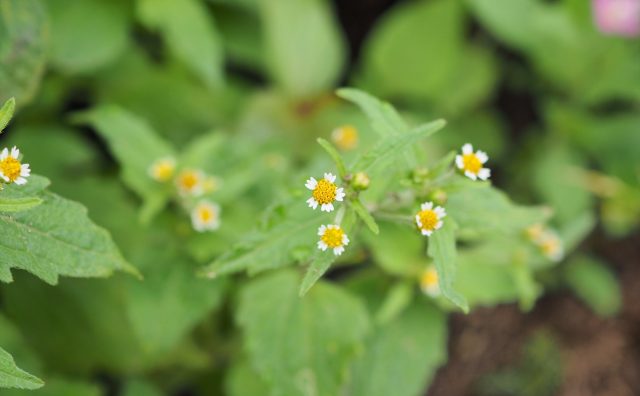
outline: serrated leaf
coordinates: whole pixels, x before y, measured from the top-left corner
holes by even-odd
[[[161,31],[172,54],[186,65],[210,87],[219,86],[223,80],[223,55],[221,39],[213,18],[200,0],[137,0],[137,7],[138,14],[143,23],[153,29],[157,29]]]
[[[332,158],[337,167],[338,173],[341,178],[344,178],[347,173],[342,156],[338,152],[333,145],[324,139],[318,137],[317,141],[322,147]]]
[[[16,198],[14,199],[4,198],[0,196],[0,212],[16,212],[30,209],[42,203],[42,199],[35,197]]]
[[[353,208],[355,212],[363,221],[366,224],[370,231],[377,235],[379,232],[379,228],[374,218],[359,200],[354,200],[349,203],[352,208]]]
[[[12,97],[8,99],[0,109],[0,134],[1,134],[13,116],[15,108],[15,98]]]
[[[369,322],[365,308],[359,301],[343,290],[321,281],[302,299],[297,296],[299,279],[295,272],[284,271],[257,280],[249,284],[242,292],[237,318],[246,335],[246,347],[250,358],[258,372],[274,389],[273,394],[333,396],[338,394],[347,367],[369,328]]]
[[[90,123],[106,141],[112,153],[118,161],[121,167],[122,178],[126,185],[145,199],[154,199],[159,195],[166,194],[164,187],[149,176],[148,171],[149,167],[158,159],[169,156],[174,156],[174,149],[156,133],[146,121],[127,111],[115,105],[103,105],[88,111],[76,114],[73,119],[77,122]]]
[[[449,191],[446,206],[447,212],[456,222],[461,230],[486,235],[497,232],[506,234],[523,232],[528,227],[534,224],[543,223],[549,217],[550,211],[542,207],[531,207],[516,205],[502,192],[486,184],[459,179],[460,183],[456,182],[457,186],[454,191]]]
[[[287,94],[299,98],[314,96],[329,90],[334,86],[341,74],[345,59],[345,45],[337,23],[327,1],[321,0],[260,0],[259,11],[262,20],[267,60],[272,77]]]
[[[371,340],[367,343],[366,352],[354,363],[353,377],[348,394],[354,396],[415,396],[426,390],[438,367],[446,361],[447,351],[447,326],[445,314],[433,306],[416,301],[392,321],[376,329]]]
[[[402,134],[390,136],[383,139],[367,153],[359,158],[353,168],[362,171],[368,171],[376,166],[387,163],[401,156],[406,157],[407,154],[411,153],[410,149],[421,140],[430,136],[442,129],[447,123],[443,120],[437,120],[417,127],[408,132]]]
[[[236,250],[232,250],[204,268],[201,272],[204,276],[213,277],[245,270],[255,273],[269,269],[283,267],[296,261],[291,252],[298,248],[315,249],[317,237],[317,229],[323,221],[314,211],[299,204],[300,208],[292,208],[286,220],[266,232],[255,232],[247,236],[245,242],[241,242]]]
[[[1,348],[0,349],[0,388],[38,389],[44,385],[44,382],[38,378],[18,368],[10,354]]]
[[[48,41],[48,27],[46,15],[42,2],[37,0],[3,0],[0,4],[0,102],[15,96],[21,106],[29,102],[37,90],[44,71]]]
[[[455,290],[453,286],[455,279],[457,268],[457,258],[455,233],[456,225],[452,219],[445,218],[442,227],[434,232],[429,238],[427,254],[433,259],[438,276],[438,281],[440,289],[443,295],[466,313],[469,309],[466,299]]]
[[[408,131],[409,127],[400,116],[391,104],[384,102],[365,92],[354,88],[341,88],[336,91],[338,96],[342,98],[350,101],[358,106],[369,118],[374,129],[379,135],[383,137],[402,133]]]
[[[56,284],[60,275],[76,277],[107,277],[117,270],[121,270],[136,274],[137,270],[125,261],[108,233],[91,222],[87,215],[87,210],[82,205],[65,199],[55,194],[43,190],[50,183],[45,178],[32,175],[26,185],[22,186],[9,185],[1,194],[10,198],[30,197],[37,194],[42,200],[42,204],[30,210],[12,213],[0,213],[0,225],[3,231],[3,237],[0,241],[0,281],[12,282],[11,268],[20,268],[32,273],[50,284]]]

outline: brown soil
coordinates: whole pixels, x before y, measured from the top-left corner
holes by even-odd
[[[623,396],[640,395],[640,305],[636,303],[640,298],[640,234],[615,242],[607,242],[601,237],[592,237],[588,244],[595,247],[596,252],[607,259],[617,272],[623,289],[623,309],[617,317],[605,319],[597,316],[578,299],[566,292],[557,293],[543,297],[531,312],[523,315],[514,304],[480,309],[469,315],[455,314],[450,318],[449,363],[440,369],[429,391],[427,396],[445,396],[474,395],[476,382],[485,375],[517,363],[521,355],[523,344],[535,330],[545,329],[551,333],[560,346],[564,375],[563,382],[557,394],[564,396],[590,396],[594,395]]]

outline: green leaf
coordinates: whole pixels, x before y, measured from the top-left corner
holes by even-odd
[[[550,213],[548,209],[540,207],[529,207],[516,205],[502,192],[488,185],[478,182],[474,182],[456,178],[461,182],[462,187],[448,193],[448,200],[446,204],[447,213],[454,219],[462,231],[485,235],[496,232],[505,234],[522,232],[529,226],[539,223],[544,223]]]
[[[403,3],[387,12],[370,35],[363,52],[364,63],[363,70],[366,79],[375,82],[376,93],[385,96],[402,96],[412,98],[438,99],[435,93],[440,93],[450,79],[463,55],[464,26],[463,9],[459,0],[440,0],[438,1],[416,1]]]
[[[165,38],[170,52],[186,65],[210,87],[219,86],[223,80],[223,55],[221,39],[216,27],[212,16],[200,0],[137,0],[137,11],[140,18],[145,25],[150,28],[160,30]]]
[[[38,378],[24,371],[17,367],[11,355],[0,347],[0,388],[38,389],[44,385],[44,382]]]
[[[0,196],[0,212],[16,212],[30,209],[41,204],[42,203],[42,199],[35,197],[30,197],[11,199],[7,199]]]
[[[246,359],[239,362],[234,363],[228,371],[225,380],[225,394],[229,396],[245,396],[249,395],[254,396],[270,396],[271,392],[266,384],[257,374]]]
[[[58,377],[53,377],[51,378],[46,378],[46,382],[45,386],[38,390],[36,394],[40,396],[102,396],[102,390],[100,386],[89,382],[76,379],[70,380]],[[27,390],[20,390],[13,389],[1,392],[3,396],[33,396],[34,392]]]
[[[299,98],[304,98],[320,94],[331,89],[339,79],[345,62],[345,45],[333,13],[327,0],[261,0],[259,9],[263,24],[267,60],[271,74],[276,83],[289,95]]]
[[[429,238],[427,254],[433,259],[438,275],[438,282],[443,295],[466,313],[470,310],[466,299],[453,288],[457,269],[457,258],[455,233],[456,225],[452,219],[445,218],[442,227],[434,232]]]
[[[51,22],[51,63],[57,68],[66,73],[73,73],[90,72],[107,65],[117,59],[126,49],[128,44],[130,17],[127,2],[116,0],[89,0],[77,2],[66,0],[48,0],[47,5]]]
[[[336,165],[339,175],[343,180],[347,173],[345,165],[343,160],[341,156],[338,152],[333,145],[324,139],[318,137],[317,141],[325,150],[332,158]]]
[[[37,90],[44,71],[48,41],[48,29],[47,18],[43,2],[36,0],[3,0],[0,4],[0,103],[14,96],[22,107],[33,98]]]
[[[358,199],[353,201],[349,202],[349,204],[354,210],[356,214],[360,217],[370,230],[372,232],[377,235],[379,232],[379,228],[374,218]]]
[[[378,325],[383,325],[397,318],[407,307],[413,300],[415,289],[415,284],[412,282],[397,282],[388,292],[383,303],[377,312],[375,318]]]
[[[299,290],[299,296],[303,297],[322,276],[337,259],[337,256],[331,251],[317,252],[314,258],[306,272]]]
[[[366,311],[361,302],[339,288],[320,281],[304,298],[298,298],[297,293],[299,279],[295,272],[283,271],[251,282],[242,292],[237,317],[238,322],[245,332],[246,347],[253,365],[261,376],[274,388],[274,394],[296,395],[311,394],[322,396],[337,395],[344,378],[345,371],[369,328],[369,322]]]
[[[592,308],[598,314],[604,316],[612,316],[619,312],[622,305],[622,297],[620,285],[615,275],[608,266],[592,257],[584,256],[579,256],[574,259],[565,267],[564,278],[573,292]]]
[[[255,273],[269,269],[282,267],[290,264],[297,260],[292,254],[297,248],[308,252],[315,248],[317,239],[317,229],[324,220],[312,210],[301,204],[296,208],[292,208],[293,213],[289,213],[288,218],[266,232],[256,231],[246,236],[245,241],[204,268],[201,272],[204,276],[212,277],[247,270],[251,273]]]
[[[390,274],[405,277],[417,277],[426,266],[424,255],[424,237],[413,228],[402,225],[385,222],[380,222],[380,237],[370,233],[364,233],[363,236],[366,242],[367,246],[371,251],[375,264]],[[411,219],[407,216],[408,223]],[[402,245],[402,249],[397,248]]]
[[[125,261],[107,232],[90,221],[85,208],[79,204],[65,199],[55,194],[43,190],[49,183],[47,179],[32,175],[26,185],[22,186],[9,185],[1,194],[10,198],[30,197],[36,194],[43,200],[39,206],[26,211],[11,213],[0,213],[0,225],[3,231],[3,237],[0,241],[0,281],[12,282],[11,268],[20,268],[32,273],[51,284],[57,284],[59,275],[77,277],[107,277],[117,270],[123,270],[134,274],[138,271]]]
[[[158,136],[146,121],[127,111],[117,106],[111,105],[104,105],[88,111],[76,114],[73,119],[78,122],[91,124],[106,141],[111,151],[118,161],[121,167],[122,178],[126,185],[145,199],[154,199],[155,196],[164,192],[163,186],[151,178],[148,173],[149,167],[158,159],[169,156],[174,156],[174,150],[168,143]]]
[[[535,16],[539,14],[541,6],[535,1],[529,0],[467,0],[471,10],[484,26],[500,39],[508,44],[517,48],[528,48],[536,38],[533,33],[534,33]]]
[[[352,88],[342,88],[337,90],[337,95],[342,98],[350,101],[358,106],[369,118],[374,129],[380,136],[384,137],[399,134],[408,131],[409,127],[400,116],[392,105],[386,102],[381,101],[375,97],[363,91]]]
[[[377,166],[388,163],[402,156],[404,157],[411,152],[410,149],[421,140],[430,136],[442,129],[447,123],[443,120],[437,120],[417,127],[406,133],[394,135],[384,138],[378,142],[378,144],[365,154],[359,158],[353,168],[365,172]]]
[[[398,317],[377,329],[368,343],[365,352],[354,365],[352,382],[348,394],[354,396],[414,396],[422,393],[428,386],[438,367],[446,361],[447,352],[447,323],[445,314],[434,306],[415,301]]]
[[[14,97],[8,99],[0,109],[0,134],[1,134],[13,116],[15,108],[15,98]]]

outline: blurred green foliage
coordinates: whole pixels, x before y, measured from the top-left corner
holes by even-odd
[[[376,20],[361,45],[350,32],[369,23],[329,0],[48,0],[0,0],[0,87],[2,147],[18,146],[34,173],[26,186],[7,185],[0,193],[0,333],[0,386],[3,394],[22,395],[45,383],[43,395],[97,396],[114,386],[122,395],[159,395],[186,389],[196,394],[263,395],[421,395],[447,357],[447,313],[516,301],[523,310],[531,309],[540,295],[558,285],[568,288],[600,315],[614,315],[621,308],[621,293],[614,271],[583,242],[590,233],[617,239],[636,231],[640,220],[640,41],[604,35],[594,25],[589,2],[578,0],[417,0],[397,2]],[[557,387],[562,369],[555,346],[545,335],[528,343],[521,367],[490,377],[481,388],[495,394],[547,394]],[[305,179],[334,172],[348,193],[333,216],[306,208]],[[164,158],[174,159],[176,176],[195,169],[213,185],[200,197],[181,193],[179,181],[157,182],[148,173],[154,162]],[[489,153],[494,182],[471,181],[456,173],[455,153],[468,142]],[[351,239],[343,256],[317,250],[319,225],[339,222]],[[414,215],[425,200],[447,208],[443,226],[427,239],[416,230]],[[214,232],[196,233],[189,219],[201,199],[220,206],[220,228]],[[433,297],[420,292],[421,276],[434,265],[441,295]],[[345,148],[333,130],[352,125],[358,133],[353,148]],[[366,171],[369,188],[356,188],[355,174]]]

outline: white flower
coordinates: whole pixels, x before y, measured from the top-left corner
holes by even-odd
[[[176,160],[172,157],[164,157],[159,159],[158,159],[149,167],[148,172],[149,176],[155,180],[160,182],[164,182],[168,181],[173,177],[176,166]]]
[[[456,166],[469,178],[473,180],[481,179],[482,180],[486,180],[490,177],[491,173],[489,168],[484,168],[483,164],[487,163],[488,157],[485,152],[479,150],[474,153],[472,145],[468,143],[462,146],[462,155],[456,155]]]
[[[434,207],[433,202],[426,202],[421,205],[421,209],[415,216],[416,223],[422,234],[422,235],[429,236],[436,230],[442,227],[443,223],[442,219],[447,215],[445,209],[439,206]]]
[[[556,233],[550,230],[546,230],[535,242],[539,247],[543,255],[552,261],[557,262],[561,261],[564,257],[564,247],[562,241]]]
[[[337,128],[332,132],[331,137],[332,141],[342,150],[347,151],[352,150],[357,147],[358,141],[358,131],[354,126],[350,125],[344,125]]]
[[[19,149],[14,146],[9,153],[8,148],[4,148],[0,154],[0,178],[7,183],[14,183],[18,185],[23,185],[27,183],[26,178],[30,176],[30,169],[29,164],[22,164],[19,159],[20,153]]]
[[[321,225],[318,230],[318,234],[320,238],[317,245],[320,250],[324,251],[329,248],[331,248],[336,256],[342,254],[346,248],[343,248],[349,244],[349,238],[339,225],[329,225]]]
[[[210,201],[203,200],[198,203],[191,212],[191,220],[194,229],[199,232],[212,231],[218,229],[220,226],[220,206]]]
[[[308,205],[315,210],[321,204],[321,211],[330,212],[334,210],[333,202],[338,201],[344,201],[345,193],[342,187],[338,188],[335,183],[336,176],[330,173],[325,173],[324,178],[319,180],[319,181],[312,177],[308,179],[305,185],[308,189],[312,191],[312,197],[307,200]]]
[[[189,169],[185,169],[177,176],[176,181],[176,185],[179,191],[182,195],[186,195],[197,196],[203,194],[205,185],[206,176],[203,172],[199,170]]]
[[[421,275],[420,280],[420,287],[423,292],[428,295],[432,297],[436,297],[440,295],[441,291],[439,286],[438,275],[436,270],[434,266],[430,266],[425,269]]]

